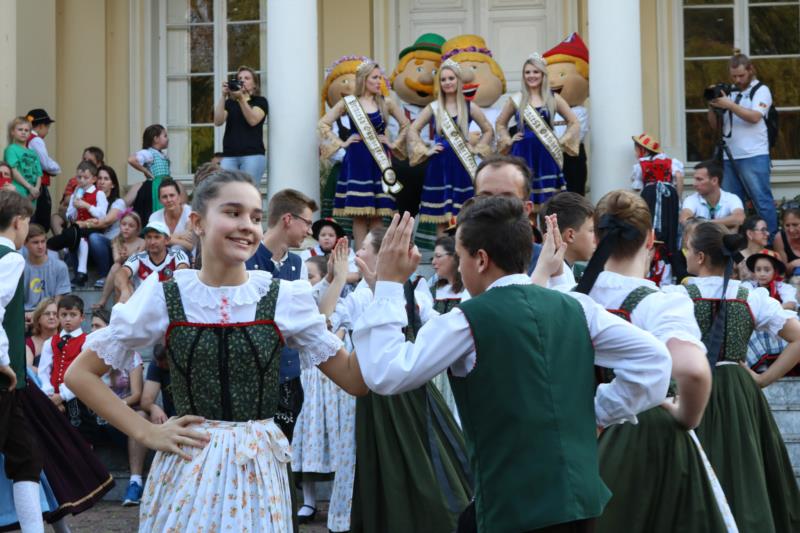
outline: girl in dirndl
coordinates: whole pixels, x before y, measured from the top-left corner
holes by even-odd
[[[742,236],[728,234],[724,228],[711,222],[702,222],[693,229],[687,245],[687,265],[689,272],[695,275],[681,285],[665,287],[665,291],[687,293],[694,302],[694,313],[711,360],[715,363],[711,396],[702,420],[696,432],[720,481],[740,531],[775,532],[800,531],[800,495],[791,462],[767,401],[761,389],[780,378],[800,361],[800,324],[795,313],[786,310],[762,288],[748,288],[737,280],[729,279],[733,269],[733,257],[744,245]],[[757,374],[744,365],[749,338],[754,330],[778,335],[789,344],[766,372]]]
[[[354,133],[344,142],[332,130],[333,124],[348,111],[343,98],[320,119],[318,126],[321,143],[322,158],[326,159],[342,147],[346,150],[336,188],[333,213],[335,217],[352,217],[355,244],[358,248],[370,229],[382,224],[380,216],[392,216],[396,208],[394,197],[382,189],[383,174],[366,144],[357,132],[355,118],[349,117]],[[388,95],[388,83],[378,64],[371,60],[360,63],[356,73],[354,94],[377,134],[383,149],[390,157],[393,150],[402,155],[406,127],[410,123],[399,107],[390,99],[385,99],[383,95]],[[398,136],[393,143],[385,134],[390,114],[400,125]]]
[[[356,400],[356,464],[350,530],[354,533],[403,533],[411,531],[450,532],[456,529],[458,516],[469,503],[472,491],[468,464],[464,462],[466,451],[462,433],[439,392],[431,381],[418,389],[397,395],[385,396],[371,393]],[[357,260],[365,278],[337,309],[347,323],[354,324],[371,303],[378,254],[385,232],[383,228],[371,230],[357,254]],[[404,284],[409,325],[405,329],[406,338],[413,339],[421,325],[435,314],[430,291],[424,279],[418,278]]]
[[[470,153],[465,155],[474,161],[475,155],[488,156],[494,132],[479,106],[474,106],[464,98],[461,68],[454,60],[446,60],[441,66],[435,81],[436,101],[426,106],[418,116],[409,130],[408,139],[410,162],[412,166],[429,159],[423,186],[419,216],[420,223],[437,223],[437,235],[441,235],[460,211],[463,204],[474,195],[473,176],[462,161],[443,130],[443,122],[449,118],[459,131]],[[474,120],[481,128],[481,138],[475,146],[469,145],[469,125]],[[436,132],[431,146],[426,146],[418,133],[430,124],[434,127]]]
[[[560,145],[568,148],[576,156],[580,141],[580,125],[577,118],[566,101],[559,95],[551,92],[547,69],[546,59],[536,52],[526,59],[523,65],[523,91],[508,98],[496,121],[495,127],[498,135],[498,151],[505,153],[510,149],[511,154],[523,158],[532,170],[532,190],[530,199],[534,205],[534,211],[538,212],[543,204],[556,193],[566,189],[566,184],[561,166],[526,122],[523,116],[524,107],[529,105],[542,117],[552,134],[554,118],[557,113],[567,121],[566,133],[558,140]],[[512,136],[509,129],[509,123],[513,116],[516,121],[516,132]]]
[[[673,385],[664,404],[638,414],[638,424],[618,424],[605,428],[598,443],[600,474],[613,496],[597,523],[598,532],[716,532],[735,531],[735,522],[720,485],[693,429],[699,424],[711,391],[711,373],[690,298],[682,294],[661,292],[655,283],[643,277],[654,242],[652,219],[646,201],[631,191],[617,190],[607,194],[599,201],[595,213],[595,224],[599,245],[576,289],[590,296],[610,311],[653,335],[668,347],[672,360]],[[616,378],[613,370],[598,368],[598,382],[607,383]]]
[[[309,368],[302,371],[301,378],[304,396],[302,409],[297,419],[293,434],[292,447],[292,469],[300,480],[303,494],[303,503],[298,512],[298,523],[303,524],[312,522],[317,514],[316,482],[334,477],[328,510],[328,529],[335,532],[349,530],[355,459],[355,398],[341,389],[317,368]],[[309,281],[314,287],[326,277],[331,284],[331,296],[342,291],[347,277],[349,247],[346,239],[340,239],[329,252],[329,256],[317,255],[306,260]],[[330,329],[342,338],[348,351],[353,351],[347,330],[352,326],[342,323],[340,314],[335,312],[336,304],[342,298],[335,298],[331,301],[323,297],[319,302],[320,310],[330,321]],[[336,258],[341,259],[339,275],[332,278]]]
[[[433,309],[440,314],[448,313],[459,305],[463,301],[471,297],[463,284],[459,270],[458,257],[455,252],[455,238],[450,235],[443,235],[436,240],[432,263],[437,279],[431,290],[434,300]],[[433,382],[440,391],[447,405],[460,427],[460,421],[454,396],[451,389],[447,372],[443,372],[434,378]]]
[[[161,284],[156,275],[147,278],[127,303],[115,305],[109,326],[88,336],[82,354],[73,362],[66,379],[71,389],[94,411],[124,432],[157,451],[140,506],[139,531],[266,531],[287,532],[292,530],[291,490],[288,481],[289,442],[272,418],[279,404],[279,355],[283,343],[299,351],[301,363],[306,368],[316,365],[350,394],[363,394],[367,391],[358,367],[336,336],[328,330],[307,282],[276,280],[266,271],[245,271],[245,261],[254,254],[262,236],[261,196],[249,176],[243,172],[218,170],[200,183],[194,191],[192,222],[203,248],[202,270],[177,271],[173,279]],[[172,394],[179,417],[155,426],[119,401],[99,378],[111,368],[129,368],[133,351],[156,344],[165,336],[172,383]]]

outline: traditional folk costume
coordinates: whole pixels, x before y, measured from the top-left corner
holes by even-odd
[[[356,463],[350,532],[401,532],[414,531],[449,532],[455,529],[458,516],[469,502],[472,492],[462,433],[438,390],[430,381],[408,392],[387,397],[373,393],[356,399]],[[431,292],[423,279],[404,284],[405,312],[412,316],[410,327],[403,328],[407,337],[413,338],[419,327],[433,315]],[[353,324],[372,302],[372,292],[363,280],[352,294],[345,298],[337,310]]]
[[[786,448],[764,395],[748,372],[738,364],[745,360],[748,341],[754,329],[777,335],[789,319],[797,317],[795,313],[784,309],[764,290],[747,288],[735,280],[730,280],[725,294],[727,311],[723,340],[715,371],[711,396],[701,423],[696,432],[720,481],[740,531],[779,532],[800,531],[800,495]],[[723,278],[718,276],[691,278],[684,285],[667,288],[688,294],[695,304],[695,316],[701,331],[703,342],[709,346],[713,322],[721,302]]]
[[[641,158],[633,167],[631,176],[632,188],[637,191],[641,191],[641,195],[648,205],[653,218],[653,224],[657,245],[648,278],[658,285],[671,284],[673,274],[682,276],[685,269],[683,257],[680,253],[679,230],[679,214],[681,199],[676,188],[675,175],[683,173],[684,167],[682,162],[663,153],[657,140],[646,134],[631,137],[636,144],[650,151],[650,155]]]
[[[469,293],[465,288],[459,293],[455,293],[452,286],[449,283],[441,286],[433,285],[431,291],[434,300],[433,309],[441,315],[449,312],[456,308],[463,301],[469,299]],[[432,380],[441,393],[448,407],[459,425],[461,425],[457,409],[456,402],[451,389],[447,372],[442,372]]]
[[[40,480],[43,503],[42,509],[45,520],[52,524],[71,514],[76,515],[93,507],[114,485],[114,480],[75,427],[72,420],[64,416],[40,388],[42,383],[38,376],[28,373],[27,387],[19,392],[19,401],[41,451],[43,466]],[[7,526],[11,527],[17,519],[12,505],[8,507],[0,496],[0,530]]]
[[[524,138],[512,144],[507,124],[496,123],[498,137],[498,150],[504,152],[510,147],[510,153],[525,160],[532,172],[531,195],[530,199],[534,205],[534,210],[538,212],[542,205],[558,192],[565,190],[566,184],[562,170],[564,154],[562,144],[576,149],[579,139],[579,124],[575,122],[568,125],[563,136],[557,139],[553,131],[553,118],[545,105],[534,109],[528,102],[522,102],[523,93],[517,93],[509,97],[515,108],[515,115],[518,131],[523,132]]]
[[[318,122],[319,133],[322,143],[321,150],[323,158],[327,158],[343,147],[344,141],[332,132],[332,124],[346,113],[352,126],[352,133],[359,133],[362,137],[361,141],[353,143],[346,147],[341,169],[337,182],[333,213],[334,217],[361,217],[391,216],[395,211],[396,206],[392,193],[398,191],[395,174],[391,167],[391,152],[386,145],[381,144],[377,136],[385,133],[387,128],[386,120],[379,110],[368,114],[355,96],[346,96]],[[405,126],[400,129],[399,138],[405,135]],[[395,104],[386,101],[387,108]]]
[[[163,208],[158,196],[159,192],[158,189],[164,178],[170,177],[170,161],[164,153],[152,147],[137,151],[135,156],[140,165],[144,167],[153,175],[153,179],[146,179],[142,184],[138,191],[132,207],[135,212],[138,213],[143,221],[148,221],[152,213]]]
[[[794,303],[797,309],[797,291],[793,285],[780,281],[786,270],[785,265],[775,251],[765,249],[751,255],[739,266],[744,266],[746,271],[752,274],[755,269],[755,263],[760,258],[765,258],[771,261],[775,270],[775,275],[773,279],[764,289],[768,291],[769,295],[781,304],[788,303]],[[747,363],[751,368],[758,372],[763,372],[772,364],[787,346],[787,342],[778,336],[762,331],[754,331],[748,344]],[[750,279],[742,284],[747,287],[758,288],[760,284],[754,279]],[[788,375],[798,375],[798,367],[789,371]]]
[[[458,127],[458,117],[450,117],[445,109],[440,109],[437,101],[429,105],[432,111],[431,126],[435,128],[434,144],[441,144],[443,148],[442,152],[432,155],[428,160],[420,204],[419,219],[421,223],[449,224],[458,214],[464,202],[473,197],[475,192],[473,184],[477,167],[475,158],[462,131]],[[412,165],[422,162],[426,156],[429,147],[422,142],[417,131],[411,127],[409,137],[409,151]],[[472,122],[471,113],[468,117],[467,124]]]
[[[418,331],[415,343],[406,342],[399,329],[409,324],[401,284],[378,281],[373,302],[361,316],[353,335],[363,376],[371,389],[388,394],[416,388],[447,368],[464,429],[475,485],[475,519],[478,531],[524,531],[573,522],[576,531],[589,530],[592,518],[599,516],[611,495],[599,476],[595,427],[633,419],[635,414],[658,403],[667,390],[670,362],[665,348],[653,338],[607,312],[585,295],[566,295],[531,285],[527,274],[514,274],[497,279],[483,294],[475,296],[447,314],[436,317]],[[593,361],[629,374],[630,380],[616,380],[598,389],[593,399]],[[503,394],[486,394],[501,389]]]
[[[611,491],[612,497],[598,521],[598,532],[721,532],[735,530],[735,523],[721,488],[694,432],[683,429],[665,409],[657,406],[638,414],[638,424],[620,424],[609,427],[599,438],[599,460],[601,477]],[[694,319],[692,301],[683,294],[663,294],[652,281],[604,271],[599,274],[589,294],[592,298],[610,311],[653,335],[665,344],[672,339],[689,342],[706,351],[700,340],[700,331]],[[613,370],[601,369],[599,382],[607,383],[614,378]]]
[[[29,521],[39,521],[38,514],[41,510],[39,505],[40,495],[39,483],[42,466],[42,457],[29,421],[21,405],[19,393],[27,387],[26,370],[23,272],[25,261],[11,240],[0,236],[0,266],[4,275],[0,281],[0,318],[2,322],[0,329],[0,364],[11,367],[16,376],[15,390],[8,390],[11,381],[4,374],[0,376],[0,452],[5,456],[4,469],[7,477],[13,481],[13,490],[16,509],[26,511]]]
[[[192,413],[207,418],[197,429],[210,433],[211,441],[203,448],[186,448],[193,459],[188,462],[173,454],[158,452],[149,473],[140,512],[140,531],[215,529],[221,531],[290,531],[292,527],[291,497],[286,464],[290,459],[289,442],[272,418],[278,407],[280,349],[284,342],[298,350],[303,367],[315,366],[336,354],[342,342],[326,329],[324,317],[319,314],[307,283],[276,280],[266,272],[250,271],[248,281],[239,286],[211,287],[200,282],[197,270],[179,270],[169,282],[159,283],[156,275],[148,278],[127,303],[115,306],[109,326],[88,336],[86,348],[95,350],[104,361],[115,368],[129,368],[134,350],[153,345],[166,334],[167,354],[172,380],[171,386],[178,416]]]

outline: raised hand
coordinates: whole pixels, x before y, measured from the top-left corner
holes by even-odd
[[[339,279],[346,280],[349,273],[349,242],[346,236],[338,240],[331,254],[333,261],[334,278]]]
[[[414,219],[407,211],[401,218],[398,213],[394,216],[383,240],[378,256],[376,271],[378,280],[404,283],[415,271],[419,263],[421,256],[417,247],[413,245],[412,239],[414,226]]]
[[[545,216],[546,232],[542,247],[536,267],[531,277],[533,283],[542,286],[546,286],[550,277],[560,274],[563,270],[564,260],[564,256],[567,246],[562,240],[560,232],[558,227],[556,215]]]

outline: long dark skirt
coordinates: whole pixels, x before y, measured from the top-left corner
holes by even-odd
[[[433,533],[448,533],[455,530],[459,515],[469,503],[472,494],[466,462],[466,452],[462,434],[439,392],[431,382],[416,390],[394,396],[380,396],[372,393],[356,400],[356,472],[351,523],[351,532],[380,532],[384,533],[422,531]]]
[[[703,533],[726,532],[726,527],[717,505],[714,494],[698,450],[687,431],[679,425],[669,413],[659,406],[639,414],[639,424],[620,424],[609,427],[601,436],[598,446],[601,476],[613,495],[597,523],[597,531],[613,533],[623,531],[633,533],[670,532]]]
[[[800,531],[800,495],[788,454],[765,397],[748,372],[737,365],[723,365],[716,368],[711,396],[697,433],[725,492],[740,531],[762,533]]]

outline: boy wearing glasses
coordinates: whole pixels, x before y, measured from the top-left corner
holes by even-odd
[[[307,267],[298,254],[288,251],[292,248],[300,248],[305,238],[311,235],[313,223],[311,219],[318,206],[315,201],[301,192],[293,189],[284,189],[275,194],[271,199],[267,208],[267,228],[255,254],[246,263],[246,269],[251,270],[267,270],[276,278],[291,281],[308,279]],[[300,379],[301,371],[298,352],[284,347],[281,352],[280,369],[281,400],[275,418],[277,423],[291,441],[295,422],[302,406],[303,394]]]

